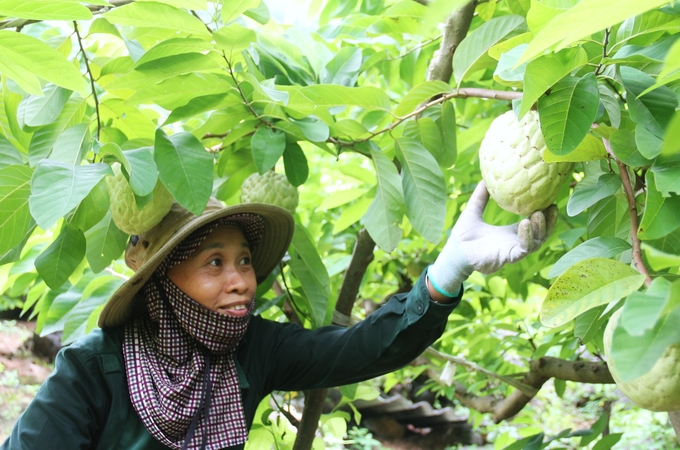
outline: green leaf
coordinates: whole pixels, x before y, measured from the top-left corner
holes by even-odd
[[[326,108],[337,106],[357,106],[369,109],[379,109],[387,111],[391,110],[391,103],[389,98],[383,90],[373,87],[348,87],[336,85],[316,85],[305,87],[299,90],[303,95],[312,101],[318,106]]]
[[[182,31],[191,34],[210,36],[210,33],[203,22],[189,13],[165,4],[149,1],[143,2],[136,2],[114,8],[103,15],[109,22],[120,25],[138,27],[150,27],[149,18],[153,18],[153,26],[157,28],[171,29],[175,31]]]
[[[212,192],[213,184],[213,157],[192,134],[184,132],[177,133],[169,136],[160,128],[156,132],[154,148],[154,159],[156,163],[161,181],[177,201],[177,202],[195,215],[200,215],[206,206]]]
[[[300,120],[291,119],[291,122],[295,124],[302,132],[307,139],[312,142],[325,142],[329,137],[329,127],[322,121],[307,117],[307,118]]]
[[[30,36],[12,31],[0,30],[0,61],[2,61],[1,70],[10,65],[16,69],[20,68],[64,88],[83,93],[87,90],[87,84],[78,69],[59,52],[40,40]],[[32,94],[40,96],[42,91],[28,91]],[[2,71],[11,77],[11,72]]]
[[[459,86],[474,64],[482,58],[488,51],[493,46],[505,38],[519,27],[525,23],[525,19],[521,16],[515,15],[506,15],[491,19],[483,24],[465,37],[456,50],[453,57],[454,78]]]
[[[86,110],[87,103],[85,99],[81,98],[72,97],[67,103],[59,116],[55,122],[49,125],[40,128],[33,134],[28,151],[29,163],[32,167],[36,165],[43,159],[48,158],[56,141],[64,130],[80,123]]]
[[[25,125],[33,127],[47,125],[55,121],[61,112],[73,92],[53,84],[49,84],[42,90],[43,96],[35,96],[31,95],[27,97],[20,103],[19,110],[20,119]]]
[[[79,20],[92,20],[92,14],[90,10],[76,1],[63,0],[56,2],[49,0],[0,0],[0,15],[5,16],[23,19],[40,20],[66,20],[70,21]]]
[[[545,55],[528,64],[525,72],[524,81],[524,90],[521,102],[519,117],[522,118],[532,107],[539,98],[543,94],[565,76],[588,63],[588,58],[584,49],[579,47],[562,50],[558,53]]]
[[[150,146],[137,149],[123,151],[126,158],[129,162],[130,168],[128,172],[128,180],[132,189],[136,196],[140,197],[144,197],[152,193],[157,183],[158,177],[158,171],[156,163],[154,160],[153,150]]]
[[[645,126],[638,124],[635,130],[635,142],[640,155],[647,160],[652,160],[658,156],[661,153],[663,142],[664,141],[649,131]]]
[[[668,346],[679,342],[677,330],[680,329],[680,308],[676,308],[660,319],[651,330],[647,330],[642,336],[632,336],[621,326],[616,326],[612,337],[611,358],[622,381],[626,382],[631,381],[645,374],[652,368]]]
[[[32,225],[32,218],[29,209],[30,183],[32,175],[32,170],[24,165],[12,165],[0,169],[0,256],[4,254],[23,241]]]
[[[330,281],[327,271],[312,239],[306,229],[301,224],[296,224],[291,246],[295,250],[296,254],[289,262],[291,270],[302,286],[303,297],[307,302],[307,309],[310,313],[313,328],[317,328],[323,325],[326,315],[328,301],[330,294]]]
[[[204,39],[192,38],[172,38],[160,42],[145,52],[129,69],[135,69],[150,62],[165,58],[171,56],[190,53],[200,53],[209,51],[211,47],[210,43]],[[221,28],[214,36],[217,41],[217,35],[225,28]]]
[[[228,24],[236,19],[247,10],[255,8],[259,5],[261,0],[223,0],[219,3],[222,3],[221,13],[224,24]]]
[[[435,0],[427,4],[427,10],[419,29],[419,34],[427,35],[433,33],[432,32],[443,19],[472,1],[470,0]]]
[[[402,184],[406,205],[406,214],[415,229],[429,242],[438,243],[441,238],[444,225],[446,206],[446,188],[443,174],[434,157],[416,140],[402,138],[397,140],[395,144],[396,154],[402,166]]]
[[[545,163],[564,162],[582,162],[599,160],[607,158],[607,151],[603,144],[602,140],[590,134],[586,134],[585,138],[581,142],[573,151],[566,155],[555,155],[548,149],[543,154],[543,159]]]
[[[602,324],[601,321],[601,316],[606,309],[606,305],[601,305],[601,306],[590,309],[579,315],[574,320],[574,337],[578,338],[584,345],[591,341],[595,334],[597,334],[601,329]]]
[[[259,173],[263,174],[274,167],[276,163],[283,154],[286,147],[285,133],[266,127],[260,127],[251,138],[250,142],[254,161]]]
[[[616,94],[612,91],[610,87],[604,84],[598,84],[598,88],[600,96],[600,99],[609,117],[610,122],[613,127],[618,128],[621,122],[621,107],[619,99]]]
[[[0,169],[8,166],[15,165],[22,165],[24,161],[22,154],[0,133]]]
[[[645,177],[647,192],[645,208],[638,230],[638,238],[645,240],[652,240],[661,238],[672,232],[680,226],[680,196],[671,194],[669,197],[664,197],[656,188],[655,177],[652,171],[647,171]]]
[[[439,157],[435,156],[440,165],[445,168],[449,168],[455,164],[458,155],[457,132],[457,125],[454,107],[452,102],[444,102],[442,106],[441,116],[439,120],[439,126],[442,131],[443,144],[441,153]]]
[[[653,162],[643,157],[637,149],[635,135],[631,131],[624,129],[620,129],[612,133],[609,139],[611,147],[615,155],[626,165],[634,167],[642,167],[650,165]]]
[[[333,209],[351,202],[367,194],[367,190],[362,188],[353,188],[349,189],[345,189],[338,191],[336,191],[324,197],[319,206],[319,209],[325,210],[329,209]]]
[[[224,51],[228,58],[233,58],[239,52],[247,49],[251,43],[256,42],[257,38],[255,32],[236,23],[233,23],[225,27],[222,27],[216,31],[213,35],[218,47]]]
[[[567,76],[554,85],[550,94],[539,97],[538,108],[542,131],[548,148],[551,152],[557,155],[565,155],[576,149],[586,136],[597,115],[599,103],[599,95],[596,77],[591,72],[582,78]]]
[[[619,442],[623,434],[624,433],[613,433],[603,437],[593,446],[592,450],[608,450],[610,449]]]
[[[578,262],[594,257],[611,258],[615,257],[623,252],[632,248],[629,243],[621,239],[613,237],[596,237],[578,245],[560,258],[552,267],[548,275],[549,279],[560,275],[571,266]]]
[[[619,23],[628,18],[655,9],[668,3],[668,0],[649,0],[642,2],[638,0],[583,0],[574,7],[552,19],[545,27],[538,32],[518,63],[527,62],[542,54],[547,50],[554,47],[558,50],[562,49],[579,40]]]
[[[661,315],[669,312],[675,307],[680,299],[672,298],[671,293],[671,282],[661,277],[654,279],[644,292],[634,292],[629,295],[624,304],[618,323],[618,325],[623,327],[630,336],[639,336],[643,335],[645,331],[652,329],[657,322]]]
[[[680,195],[680,152],[673,155],[664,155],[665,150],[658,156],[651,169],[655,176],[657,188],[664,196],[670,196],[672,191]]]
[[[37,271],[48,286],[53,289],[58,289],[65,283],[80,263],[85,255],[86,245],[86,240],[82,231],[72,225],[66,224],[62,229],[59,235],[50,245],[35,261],[35,266]]]
[[[283,154],[284,168],[288,180],[293,186],[298,187],[306,182],[309,174],[309,169],[306,157],[298,143],[287,143]]]
[[[678,266],[680,266],[680,254],[673,254],[661,251],[650,245],[643,242],[642,245],[642,250],[644,251],[645,259],[653,270],[658,271],[667,268]]]
[[[100,276],[91,281],[86,287],[80,300],[69,312],[66,318],[63,329],[62,341],[66,344],[75,341],[90,331],[95,326],[91,323],[95,321],[106,302],[120,286],[125,281],[119,277],[109,276]],[[98,287],[92,289],[93,284]]]
[[[621,180],[617,175],[607,173],[600,176],[595,183],[589,182],[585,179],[579,183],[577,185],[567,204],[567,214],[572,217],[578,215],[586,209],[603,199],[612,195],[620,189],[621,185]]]
[[[620,70],[622,80],[627,92],[627,98],[631,119],[637,123],[643,125],[657,136],[663,136],[666,129],[673,116],[678,105],[677,95],[667,87],[663,86],[641,96],[641,93],[654,84],[654,78],[637,69],[623,65]]]
[[[335,223],[333,227],[333,234],[336,235],[356,223],[364,217],[368,209],[372,203],[373,198],[371,197],[365,196],[360,198],[354,203],[342,209],[340,216]]]
[[[442,134],[439,127],[433,119],[429,117],[421,117],[420,119],[407,122],[407,123],[404,129],[404,137],[411,138],[421,142],[424,147],[438,160],[442,157],[442,155],[446,150],[443,140]]]
[[[379,247],[385,251],[390,252],[395,249],[401,239],[402,233],[400,226],[406,207],[401,181],[397,169],[389,158],[377,151],[370,149],[376,170],[378,182],[376,195],[363,218],[363,223],[370,235]]]
[[[70,224],[85,232],[101,221],[109,210],[110,202],[109,196],[105,180],[101,180],[80,203],[76,209],[71,219]]]
[[[401,100],[399,104],[393,112],[397,116],[403,116],[412,112],[422,103],[438,95],[453,92],[453,88],[448,83],[441,81],[427,81],[412,88]]]
[[[319,75],[321,84],[335,84],[350,87],[354,86],[359,75],[362,63],[362,51],[360,47],[347,46],[340,49],[325,66]]]
[[[31,186],[31,194],[29,198],[29,205],[31,213],[40,227],[44,229],[50,228],[59,218],[64,216],[81,202],[105,175],[114,175],[109,165],[100,163],[74,167],[57,161],[43,160],[38,164],[32,177]]]
[[[89,130],[89,125],[85,123],[81,123],[65,130],[56,140],[51,153],[49,159],[69,165],[76,166],[80,164],[89,149],[91,142],[91,138]]]
[[[636,290],[644,283],[645,277],[626,264],[604,258],[593,258],[576,263],[559,276],[551,286],[543,303],[540,315],[541,323],[548,327],[555,327],[563,325],[569,322],[577,316],[590,309],[623,298]]]
[[[86,257],[91,269],[94,273],[98,273],[105,269],[112,261],[120,257],[125,249],[128,239],[128,235],[118,229],[112,219],[110,212],[107,212],[100,222],[85,232],[87,244]]]

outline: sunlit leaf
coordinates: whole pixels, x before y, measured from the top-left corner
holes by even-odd
[[[0,169],[0,255],[4,254],[22,241],[31,227],[32,218],[29,209],[29,198],[31,190],[30,183],[32,175],[32,170],[24,165],[12,165]]]
[[[81,230],[71,225],[67,224],[62,229],[58,236],[40,256],[35,260],[35,265],[38,272],[48,286],[54,289],[57,289],[62,286],[80,263],[85,255],[86,245],[85,236]]]

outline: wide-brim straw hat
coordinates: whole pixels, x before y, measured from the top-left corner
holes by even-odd
[[[202,214],[196,216],[175,202],[171,209],[161,222],[150,230],[134,238],[127,246],[125,254],[126,264],[136,272],[110,298],[99,316],[98,323],[100,327],[111,327],[123,324],[130,318],[138,303],[145,300],[139,291],[170,252],[180,243],[193,232],[214,221],[237,214],[252,214],[260,216],[265,223],[261,238],[252,253],[252,263],[258,283],[264,280],[280,262],[289,247],[294,230],[294,221],[292,216],[286,209],[272,205],[260,203],[248,203],[226,207],[218,200],[211,198]]]

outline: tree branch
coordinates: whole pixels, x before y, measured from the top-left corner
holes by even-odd
[[[637,234],[638,226],[638,215],[635,197],[632,185],[627,170],[627,166],[618,159],[614,153],[607,139],[603,139],[604,145],[610,157],[615,161],[618,166],[629,207],[631,226],[630,235],[633,247],[632,254],[632,258],[635,266],[638,271],[645,276],[645,284],[648,288],[652,281],[649,271],[642,258],[641,247],[641,242]]]
[[[349,317],[360,288],[362,280],[368,266],[373,259],[374,242],[366,230],[362,229],[357,234],[357,238],[350,263],[345,273],[335,310],[341,316]],[[293,450],[309,450],[312,446],[328,389],[319,389],[305,392],[305,403]]]
[[[83,56],[83,58],[91,85],[92,94],[94,99],[96,116],[97,120],[97,133],[96,138],[99,142],[101,131],[101,119],[99,107],[99,103],[94,80],[86,53],[82,43],[82,39],[79,32],[78,26],[76,21],[73,21],[74,29],[77,39],[80,50]]]
[[[475,11],[476,2],[470,0],[470,2],[450,15],[445,21],[443,39],[439,50],[431,62],[429,67],[427,80],[440,80],[448,83],[453,73],[452,60],[454,52],[467,34]]]

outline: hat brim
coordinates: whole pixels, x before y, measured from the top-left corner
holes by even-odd
[[[168,254],[189,235],[198,229],[214,221],[236,214],[256,214],[264,220],[264,228],[261,239],[252,255],[252,264],[256,274],[258,284],[265,279],[279,263],[285,254],[291,242],[295,226],[293,216],[285,209],[274,205],[259,203],[246,203],[228,207],[196,217],[178,229],[142,267],[124,283],[120,287],[111,297],[102,310],[97,323],[101,328],[118,326],[129,320],[135,308],[137,301],[143,301],[142,296],[137,294]]]

